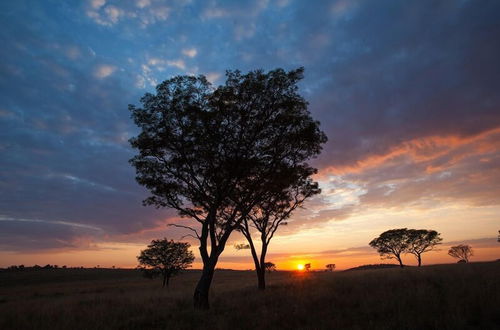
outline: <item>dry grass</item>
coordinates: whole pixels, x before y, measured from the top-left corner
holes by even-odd
[[[254,272],[217,271],[211,294],[211,311],[194,311],[191,305],[192,292],[199,274],[196,270],[187,272],[173,279],[170,289],[161,290],[160,282],[144,279],[134,270],[81,270],[63,269],[0,273],[0,329],[232,329],[346,329],[495,329],[500,323],[500,262],[430,266],[419,268],[366,270],[347,272],[301,274],[277,271],[269,276],[269,288],[264,292],[257,292]]]

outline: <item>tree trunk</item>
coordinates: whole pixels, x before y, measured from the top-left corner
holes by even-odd
[[[261,290],[265,290],[265,269],[264,264],[261,257],[259,260],[259,256],[258,256],[251,236],[247,227],[247,231],[243,233],[249,243],[252,257],[253,258],[257,276],[258,282],[258,289]],[[262,258],[262,253],[261,256]]]
[[[404,266],[404,265],[400,256],[398,254],[397,259],[399,262],[401,268],[405,267]]]
[[[266,285],[265,280],[265,270],[266,272],[265,265],[265,257],[267,253],[267,244],[263,238],[262,243],[262,245],[260,259],[260,266],[261,264],[260,271],[260,275],[258,272],[258,288],[261,290],[265,290]]]
[[[162,287],[164,288],[166,284],[167,279],[167,275],[166,272],[163,276],[163,282]]]
[[[265,290],[266,286],[265,279],[265,269],[263,268],[261,268],[256,270],[258,279],[258,289],[261,290]]]
[[[419,253],[417,256],[418,263],[418,267],[421,267],[421,256]]]
[[[199,309],[205,310],[209,309],[209,291],[213,277],[215,269],[215,263],[209,263],[203,267],[202,275],[195,289],[194,296],[194,308]]]

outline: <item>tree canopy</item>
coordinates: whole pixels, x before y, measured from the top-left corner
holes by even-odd
[[[137,258],[141,268],[147,277],[153,277],[161,275],[163,279],[163,288],[166,284],[168,286],[170,278],[178,272],[191,266],[191,265],[194,260],[194,254],[189,250],[190,244],[188,243],[170,241],[165,238],[163,239],[153,240],[145,250],[141,251],[139,256]]]
[[[409,229],[407,233],[407,240],[408,244],[407,248],[407,252],[413,254],[417,260],[419,267],[422,263],[422,254],[429,251],[433,250],[437,245],[441,244],[442,239],[437,231],[433,230],[428,230],[422,229],[418,230],[414,229]]]
[[[449,249],[448,254],[452,257],[459,259],[459,263],[460,261],[468,263],[469,262],[469,258],[473,255],[473,251],[471,247],[469,245],[461,244],[457,246],[453,246]]]
[[[422,254],[429,251],[433,250],[437,245],[441,244],[442,239],[437,231],[433,230],[419,229],[412,229],[402,228],[389,230],[383,233],[377,238],[371,241],[369,245],[377,250],[383,259],[396,259],[399,263],[401,267],[405,267],[402,260],[402,254],[410,253],[414,255],[420,267],[422,263]]]
[[[248,243],[248,247],[251,251],[255,266],[258,280],[258,289],[265,289],[265,260],[269,245],[271,240],[280,226],[287,224],[286,220],[291,216],[292,212],[303,204],[305,200],[316,194],[322,192],[319,188],[318,183],[313,181],[309,176],[316,172],[310,168],[309,170],[297,172],[297,176],[292,185],[285,189],[280,185],[276,187],[279,191],[268,200],[263,201],[254,207],[243,221],[238,229],[247,239]],[[252,235],[254,231],[260,239],[260,254],[256,249]]]
[[[401,267],[405,267],[404,266],[401,256],[406,250],[408,246],[407,233],[408,232],[406,228],[400,229],[393,229],[383,232],[379,237],[372,240],[369,244],[371,247],[375,248],[380,255],[385,259],[396,259],[399,263]]]
[[[327,264],[326,267],[328,271],[333,272],[335,270],[336,266],[335,264]]]
[[[272,262],[265,262],[264,265],[264,269],[268,271],[269,273],[273,271],[276,271],[276,265]]]
[[[208,293],[217,261],[233,231],[238,228],[256,206],[272,200],[280,200],[290,186],[296,185],[296,181],[316,172],[306,161],[319,154],[326,137],[307,109],[307,102],[299,95],[297,83],[303,76],[303,68],[287,71],[278,69],[265,73],[260,69],[243,75],[240,71],[227,71],[225,84],[214,89],[204,76],[179,76],[165,81],[157,86],[155,94],[147,93],[141,99],[142,107],[129,106],[133,119],[141,130],[138,136],[131,139],[131,145],[140,152],[129,161],[136,169],[138,183],[149,189],[151,196],[144,201],[145,205],[175,209],[183,217],[192,218],[199,228],[188,227],[200,243],[200,254],[204,265],[202,275],[195,290],[194,299],[195,307],[208,309]]]

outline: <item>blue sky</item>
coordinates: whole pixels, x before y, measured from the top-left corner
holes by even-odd
[[[303,246],[301,251],[356,247],[384,229],[399,225],[432,226],[448,230],[450,239],[485,239],[498,225],[500,186],[500,42],[500,1],[298,1],[157,1],[153,0],[31,1],[15,0],[0,3],[0,201],[0,249],[18,256],[57,250],[99,250],[105,243],[144,244],[154,237],[180,234],[164,225],[175,218],[174,212],[142,207],[141,202],[148,193],[134,182],[134,172],[127,161],[135,154],[126,141],[137,132],[126,108],[163,80],[178,74],[205,74],[215,85],[223,83],[225,69],[306,68],[300,91],[309,102],[312,115],[319,120],[329,139],[322,155],[314,161],[324,193],[298,213],[283,234],[277,250],[285,251],[293,242],[318,227],[337,235],[338,246],[319,245]],[[456,221],[463,230],[458,232],[447,218],[463,213],[474,219]],[[379,218],[365,218],[368,213]]]

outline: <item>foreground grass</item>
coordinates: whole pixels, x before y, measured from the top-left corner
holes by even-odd
[[[196,271],[187,272],[173,279],[171,288],[162,290],[159,282],[141,278],[137,272],[130,270],[46,270],[12,273],[0,272],[0,329],[252,329],[256,328],[273,329],[475,329],[495,329],[500,323],[500,262],[429,266],[420,268],[368,270],[328,273],[308,273],[277,272],[269,275],[269,286],[265,292],[256,291],[254,272],[232,271],[217,271],[211,295],[211,311],[195,311],[192,307],[192,292],[199,275]]]

